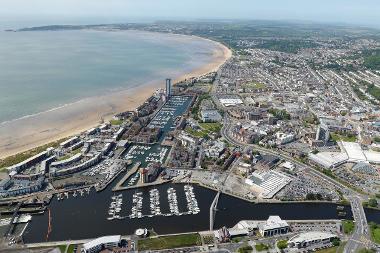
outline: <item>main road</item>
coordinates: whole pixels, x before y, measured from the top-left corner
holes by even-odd
[[[360,248],[366,247],[367,248],[376,247],[376,245],[371,242],[367,219],[361,202],[368,197],[358,193],[344,185],[338,181],[324,174],[312,166],[309,166],[278,150],[272,150],[253,144],[248,144],[240,142],[230,136],[232,123],[228,116],[225,114],[223,127],[220,134],[229,142],[239,147],[251,147],[260,152],[273,155],[292,162],[301,168],[307,169],[308,172],[339,189],[342,193],[346,195],[351,204],[352,211],[355,222],[355,230],[347,242],[344,252],[351,253],[356,252]]]

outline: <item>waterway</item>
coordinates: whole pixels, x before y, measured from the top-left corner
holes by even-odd
[[[59,201],[55,196],[49,206],[51,217],[51,233],[48,234],[49,217],[48,212],[33,217],[24,234],[24,241],[28,243],[35,242],[76,239],[93,238],[100,236],[114,234],[133,234],[137,228],[146,228],[151,229],[160,234],[199,231],[209,230],[209,208],[216,194],[214,191],[195,185],[194,191],[200,210],[198,214],[175,216],[158,216],[129,219],[133,202],[133,193],[142,192],[142,215],[150,214],[149,203],[149,190],[156,187],[160,194],[160,207],[162,213],[169,213],[169,207],[167,190],[171,187],[176,189],[179,211],[184,212],[188,211],[183,184],[174,184],[168,183],[163,185],[130,190],[114,193],[110,191],[123,176],[123,172],[103,191],[98,193],[93,190],[88,195],[73,197]],[[285,219],[303,219],[307,220],[322,219],[339,219],[335,204],[329,203],[323,203],[317,204],[313,203],[267,204],[255,204],[226,195],[222,194],[218,203],[217,212],[215,222],[215,229],[224,226],[231,227],[241,220],[245,219],[256,220],[262,220],[267,219],[269,215],[278,215]],[[174,127],[176,117],[184,113],[190,104],[191,96],[181,102],[175,104],[173,114],[161,124],[164,132],[160,140],[164,138],[167,132]],[[120,216],[125,218],[120,220],[107,220],[112,195],[122,193],[123,203],[121,207]],[[140,161],[146,166],[145,158],[152,152],[156,152],[161,144],[155,144],[150,150],[134,158],[133,162]],[[344,210],[347,214],[345,218],[352,218],[351,210],[347,206]],[[157,114],[155,119],[163,119],[162,111]],[[171,101],[179,100],[174,97]]]

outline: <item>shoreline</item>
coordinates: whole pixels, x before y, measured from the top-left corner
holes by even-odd
[[[0,123],[0,160],[61,139],[69,137],[80,133],[99,124],[101,119],[109,120],[116,114],[124,111],[133,110],[145,101],[156,90],[164,87],[164,80],[155,80],[138,86],[107,93],[108,94],[82,99],[78,101],[31,115]],[[188,73],[180,74],[173,79],[173,84],[191,78],[198,77],[211,72],[217,71],[232,55],[232,51],[222,43],[205,38],[194,36],[187,36],[189,39],[194,38],[211,41],[215,46],[211,52],[212,56],[209,62],[192,70]]]

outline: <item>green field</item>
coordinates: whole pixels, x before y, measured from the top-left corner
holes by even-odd
[[[264,251],[269,249],[269,246],[265,244],[261,243],[257,244],[255,246],[256,251],[260,251],[258,252]]]
[[[67,245],[61,245],[57,246],[59,249],[61,253],[65,253],[65,251],[67,247]]]
[[[73,253],[74,251],[75,244],[74,246],[74,244],[70,244],[68,248],[67,253]]]
[[[373,241],[378,244],[380,243],[380,225],[376,224],[377,223],[370,222],[370,228],[372,241]]]
[[[121,120],[114,120],[116,119],[110,121],[111,125],[120,125],[124,122]]]
[[[352,234],[353,230],[354,232],[355,227],[355,223],[351,220],[345,220],[342,222],[343,228],[343,230],[345,234]]]
[[[202,138],[207,138],[209,134],[214,133],[218,133],[220,132],[222,128],[222,124],[220,123],[199,123],[199,124],[201,128],[200,130],[195,130],[189,127],[185,129],[186,132],[195,137]]]
[[[261,83],[254,82],[250,82],[245,84],[244,83],[244,88],[255,89],[263,89],[267,87],[265,84]]]
[[[209,132],[219,133],[222,128],[222,124],[220,123],[200,123],[200,127],[205,130]]]
[[[200,130],[198,131],[193,129],[189,127],[185,129],[186,132],[191,135],[195,137],[202,138],[206,138],[208,136],[208,132],[205,130]]]
[[[357,138],[355,135],[344,135],[336,133],[331,133],[331,138],[332,140],[337,142],[337,141],[354,142],[358,139]]]
[[[316,251],[316,252],[321,253],[336,253],[338,249],[338,247],[333,247],[325,249],[324,249]]]
[[[160,237],[143,239],[138,241],[138,249],[139,251],[146,250],[154,250],[167,249],[192,246],[199,245],[197,246],[201,245],[201,242],[200,235],[196,233],[194,234],[175,235],[173,236],[164,236]]]
[[[379,101],[380,101],[380,88],[372,84],[369,84],[367,87],[367,92],[371,95],[376,99]]]

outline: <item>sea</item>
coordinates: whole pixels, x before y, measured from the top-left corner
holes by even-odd
[[[106,94],[113,91],[123,90],[160,80],[164,83],[166,77],[175,78],[199,68],[210,61],[210,57],[217,45],[213,42],[195,37],[137,31],[85,30],[65,31],[0,32],[0,124],[47,111],[73,103],[82,99]]]

